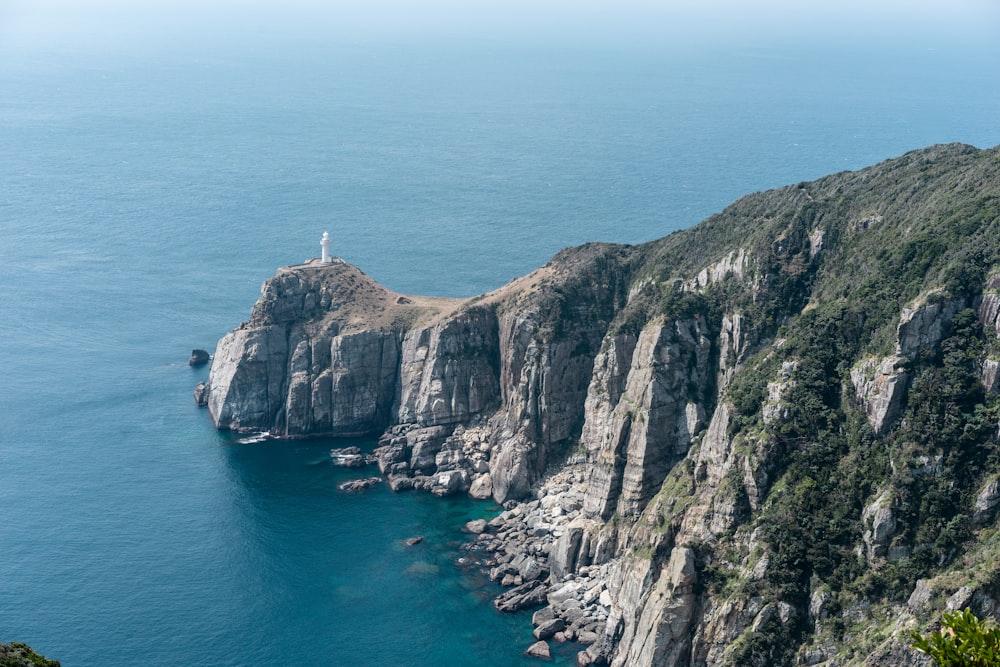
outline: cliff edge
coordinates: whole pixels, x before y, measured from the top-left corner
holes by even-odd
[[[1000,559],[996,558],[1000,459],[997,369],[1000,365],[1000,151],[952,144],[912,152],[869,168],[747,196],[694,228],[639,246],[591,244],[562,251],[544,267],[493,292],[463,301],[395,295],[350,265],[310,263],[283,269],[265,284],[249,320],[220,341],[203,396],[219,428],[268,431],[279,437],[381,433],[379,464],[394,489],[420,487],[441,495],[465,493],[506,502],[504,514],[476,531],[483,567],[511,590],[496,602],[505,611],[542,606],[533,619],[539,640],[581,641],[580,665],[923,665],[923,659],[906,648],[908,629],[925,626],[940,609],[972,606],[982,615],[1000,610]]]

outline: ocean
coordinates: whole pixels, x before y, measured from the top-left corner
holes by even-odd
[[[521,653],[532,643],[529,615],[499,615],[490,602],[498,590],[464,562],[462,523],[500,511],[493,503],[391,492],[383,485],[353,496],[335,489],[350,473],[331,467],[326,452],[332,445],[372,445],[371,440],[242,443],[215,430],[190,393],[208,371],[186,366],[191,348],[207,348],[247,317],[261,284],[278,267],[318,256],[321,234],[330,231],[334,252],[400,293],[467,296],[492,289],[542,264],[560,248],[592,240],[637,244],[692,225],[744,194],[868,165],[929,144],[959,141],[987,148],[1000,142],[1000,57],[977,42],[934,49],[921,39],[840,49],[834,42],[716,44],[704,49],[521,45],[501,41],[305,42],[263,54],[243,40],[203,49],[137,49],[126,57],[111,49],[0,50],[0,642],[23,641],[67,667],[98,665],[536,665]],[[557,646],[556,664],[571,665],[575,646]],[[403,541],[419,534],[424,542],[408,548]]]

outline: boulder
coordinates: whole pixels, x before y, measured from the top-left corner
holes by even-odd
[[[550,605],[534,612],[532,616],[532,622],[533,626],[537,627],[554,619],[555,617],[555,611]]]
[[[474,534],[480,534],[486,531],[488,523],[485,519],[469,520],[463,527],[463,531]]]
[[[445,472],[441,472],[433,476],[430,488],[431,493],[437,496],[442,497],[453,495],[466,491],[469,487],[469,479],[467,471],[463,470],[452,470]]]
[[[557,617],[542,623],[534,629],[533,634],[537,640],[545,640],[553,637],[556,633],[561,632],[566,628],[566,624],[563,619]]]
[[[501,612],[511,613],[543,605],[546,601],[547,588],[539,581],[533,581],[521,585],[502,594],[494,600],[494,606]]]
[[[193,349],[188,362],[190,367],[199,367],[208,364],[210,360],[210,355],[205,349]]]
[[[493,491],[492,479],[488,472],[477,476],[472,483],[468,494],[475,499],[487,499],[492,497]]]
[[[414,489],[416,482],[414,478],[398,474],[389,474],[387,477],[390,489],[395,492],[406,491]]]
[[[526,654],[530,656],[547,660],[551,659],[551,651],[549,645],[544,641],[538,641],[527,649]]]
[[[519,574],[524,581],[530,581],[538,579],[543,579],[548,575],[548,571],[535,559],[531,557],[526,557],[521,563],[518,568]]]

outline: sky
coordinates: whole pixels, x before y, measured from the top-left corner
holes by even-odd
[[[77,45],[113,50],[189,41],[201,42],[238,37],[255,40],[308,39],[335,39],[360,42],[416,39],[521,41],[534,45],[546,43],[579,46],[637,48],[720,41],[815,40],[848,43],[882,40],[917,39],[936,44],[958,39],[987,46],[1000,43],[1000,0],[691,0],[186,0],[0,0],[0,52]]]

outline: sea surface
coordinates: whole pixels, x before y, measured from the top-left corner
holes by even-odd
[[[540,265],[564,246],[595,240],[637,244],[694,224],[743,194],[865,166],[932,143],[959,141],[985,148],[1000,143],[1000,58],[980,45],[956,43],[943,50],[920,40],[842,48],[834,42],[715,45],[706,49],[604,48],[410,40],[389,43],[307,42],[264,53],[239,40],[207,49],[137,49],[128,55],[100,49],[0,50],[0,641],[24,641],[68,667],[99,665],[403,665],[411,667],[536,664],[521,653],[532,641],[528,615],[500,616],[489,602],[498,590],[462,563],[463,522],[499,512],[493,503],[392,493],[382,485],[358,495],[339,493],[336,483],[354,476],[329,464],[330,441],[242,443],[214,429],[190,392],[208,373],[185,364],[192,348],[207,348],[247,317],[261,284],[278,267],[319,255],[320,234],[330,231],[334,252],[399,292],[463,297],[492,289]],[[554,664],[570,664],[576,647],[565,646]],[[424,542],[407,548],[402,541],[419,534]]]

